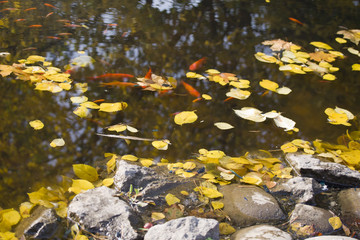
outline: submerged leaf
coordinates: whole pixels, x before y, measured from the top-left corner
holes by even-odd
[[[83,164],[74,164],[73,166],[73,170],[76,176],[82,179],[89,180],[87,181],[93,182],[97,180],[98,180],[98,175],[97,170],[93,167],[89,165]]]

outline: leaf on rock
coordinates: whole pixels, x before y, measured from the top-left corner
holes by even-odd
[[[25,218],[30,217],[30,213],[32,209],[32,208],[36,205],[30,202],[24,202],[20,204],[19,210],[22,218]]]
[[[121,160],[132,161],[133,161],[133,162],[138,160],[138,157],[137,157],[133,155],[127,154],[129,155],[123,155],[121,158]]]
[[[221,209],[224,207],[224,203],[219,201],[212,201],[211,204],[214,209],[214,210]]]
[[[39,130],[43,128],[44,126],[44,124],[39,120],[32,120],[34,121],[30,121],[29,124],[30,126],[36,130]]]
[[[180,199],[178,199],[175,195],[168,193],[165,197],[165,199],[168,205],[170,206],[176,203],[180,203]]]
[[[342,227],[342,223],[339,217],[335,216],[330,218],[329,217],[328,221],[334,230],[336,230]]]
[[[216,198],[223,197],[223,194],[219,192],[215,189],[207,188],[208,187],[198,186],[200,187],[196,187],[194,190],[199,192],[203,195],[209,198]]]
[[[179,113],[175,116],[174,121],[176,124],[181,125],[195,122],[198,118],[198,117],[195,112],[196,111],[184,111]]]
[[[149,167],[153,164],[153,160],[152,159],[148,159],[142,158],[141,157],[140,162],[144,167]]]
[[[229,235],[237,231],[236,230],[236,229],[232,227],[232,226],[227,223],[220,223],[219,226],[219,230],[221,235]]]
[[[96,104],[96,103],[88,101],[81,103],[80,106],[91,109],[98,109],[100,108],[99,105]]]
[[[183,169],[186,170],[192,170],[196,168],[196,164],[193,162],[187,162],[183,164]]]
[[[102,185],[109,187],[114,183],[114,178],[106,178],[102,181]]]
[[[75,192],[73,193],[78,194],[87,190],[95,188],[94,187],[94,185],[90,182],[86,180],[80,179],[76,179],[78,180],[72,180],[72,186],[67,190],[70,192]]]
[[[87,180],[91,182],[98,180],[98,175],[97,170],[93,167],[89,165],[83,164],[74,164],[73,166],[73,170],[76,176],[81,179]]]

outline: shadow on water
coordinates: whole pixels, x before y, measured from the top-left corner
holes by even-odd
[[[254,57],[255,53],[266,48],[260,44],[265,40],[281,38],[308,48],[311,41],[322,41],[343,50],[334,40],[339,27],[358,28],[356,24],[360,22],[359,1],[309,1],[274,1],[268,4],[261,0],[215,1],[210,0],[182,1],[107,1],[94,0],[60,1],[53,3],[56,9],[44,5],[38,1],[26,1],[2,3],[1,9],[14,8],[18,10],[2,10],[0,24],[0,49],[11,53],[10,58],[4,59],[2,63],[9,64],[34,54],[44,56],[56,66],[62,68],[78,55],[79,49],[95,59],[94,63],[73,73],[72,78],[76,83],[89,83],[89,90],[85,94],[91,101],[104,98],[108,102],[126,101],[130,106],[125,110],[114,114],[92,111],[92,117],[82,120],[71,112],[77,107],[69,101],[69,97],[79,95],[75,90],[56,94],[34,91],[31,84],[7,77],[0,80],[0,172],[1,176],[0,189],[0,205],[4,208],[15,206],[26,199],[26,193],[57,182],[61,174],[72,176],[72,163],[84,163],[94,165],[104,159],[104,153],[130,154],[148,158],[166,158],[172,161],[192,158],[200,148],[218,149],[233,157],[255,149],[277,150],[284,142],[297,138],[308,140],[320,139],[333,141],[347,129],[326,123],[324,108],[338,106],[347,109],[354,113],[359,113],[359,87],[358,75],[351,71],[349,63],[355,59],[351,56],[334,64],[341,69],[335,82],[324,82],[315,74],[299,75],[289,75],[279,71],[277,66],[259,62]],[[192,102],[193,98],[179,85],[173,94],[160,94],[133,88],[101,87],[97,81],[90,81],[89,77],[109,73],[128,73],[142,78],[150,66],[156,75],[175,77],[179,81],[184,79],[190,63],[207,56],[207,63],[198,73],[210,68],[233,73],[242,78],[250,80],[252,94],[249,99],[224,102],[229,87],[198,80],[185,80],[201,92],[213,96],[213,101]],[[168,151],[158,151],[147,142],[132,141],[128,146],[123,140],[98,137],[95,132],[105,132],[104,127],[124,121],[140,130],[137,136],[148,138],[168,138],[172,144]],[[264,111],[278,110],[296,122],[300,132],[290,135],[277,127],[271,122],[255,123],[241,119],[234,114],[233,109],[239,109],[246,106],[255,107]],[[263,95],[264,91],[257,83],[262,79],[269,79],[294,90],[288,97],[272,94]],[[172,113],[196,109],[199,120],[193,124],[181,126],[174,124]],[[34,131],[27,123],[36,119],[42,120],[46,126],[42,131]],[[215,128],[213,124],[220,121],[228,122],[236,128],[225,132]],[[57,137],[63,137],[67,145],[61,148],[51,148],[48,142]],[[290,21],[289,16],[305,22],[303,26]]]

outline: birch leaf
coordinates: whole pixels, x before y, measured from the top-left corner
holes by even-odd
[[[102,103],[101,102],[99,111],[110,112],[115,112],[123,110],[128,106],[127,103],[123,102],[118,102],[116,103]]]
[[[166,150],[168,149],[168,145],[170,144],[169,140],[156,140],[158,141],[153,141],[152,144],[152,146],[159,150]]]
[[[352,66],[352,70],[355,71],[360,71],[360,64],[353,64]]]
[[[44,126],[44,124],[39,120],[33,120],[35,121],[31,121],[30,120],[29,125],[36,130],[39,130],[43,128]]]
[[[220,209],[224,207],[224,203],[219,201],[212,201],[211,204],[214,209],[215,210]]]
[[[196,111],[184,111],[179,113],[175,116],[174,121],[176,124],[181,125],[195,122],[198,118],[198,117],[195,112]]]
[[[276,126],[286,129],[283,131],[287,131],[294,130],[296,122],[292,120],[281,115],[279,115],[279,116],[273,119],[276,125]]]
[[[291,93],[292,90],[290,88],[286,87],[282,87],[280,88],[279,88],[275,91],[279,94],[284,95],[289,95],[287,94]]]
[[[168,193],[165,197],[165,199],[168,205],[170,206],[176,203],[180,203],[180,199],[178,199],[175,195]]]
[[[76,97],[71,97],[70,99],[72,103],[78,104],[86,102],[88,99],[86,96],[80,96]]]
[[[316,47],[321,48],[328,50],[332,50],[333,48],[327,44],[322,42],[310,42],[310,44]]]
[[[78,180],[71,180],[73,181],[72,186],[67,190],[70,192],[75,192],[73,193],[78,194],[87,190],[95,188],[94,187],[94,185],[90,182],[86,180],[80,179],[76,179]]]
[[[342,228],[342,223],[339,217],[334,216],[334,217],[329,218],[328,221],[334,230],[336,230],[340,228],[341,226]]]
[[[226,130],[234,128],[234,126],[232,126],[232,125],[225,122],[218,122],[213,124],[215,125],[215,126],[221,130]]]
[[[263,80],[259,82],[259,85],[264,88],[268,90],[276,92],[276,90],[279,86],[278,84],[272,81],[265,79],[263,79]]]
[[[73,170],[76,176],[81,179],[87,180],[91,182],[98,180],[98,175],[97,171],[94,167],[84,164],[74,164],[73,166]]]
[[[266,120],[266,119],[267,118],[260,114],[263,112],[255,108],[249,107],[244,107],[240,110],[236,110],[234,109],[236,115],[237,115],[242,118],[256,122],[262,122]]]
[[[65,144],[65,142],[63,138],[56,138],[58,139],[54,139],[50,144],[50,146],[54,148],[57,147],[64,146]]]

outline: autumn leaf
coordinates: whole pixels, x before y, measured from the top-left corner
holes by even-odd
[[[335,109],[329,108],[326,109],[325,112],[328,116],[328,119],[329,123],[336,125],[340,125],[341,124],[347,126],[351,126],[351,124],[347,121],[354,119],[354,115],[352,113],[345,109],[336,107]]]
[[[50,144],[50,146],[54,148],[56,147],[60,147],[65,145],[65,142],[63,138],[59,138],[52,140],[52,142]]]
[[[203,186],[198,186],[200,187],[197,187],[193,190],[197,191],[203,195],[209,198],[216,198],[223,197],[223,194],[219,192],[215,189],[208,188]]]
[[[101,102],[99,111],[110,112],[115,112],[123,110],[128,106],[127,103],[123,102],[118,102],[116,103],[102,103]]]
[[[211,204],[214,209],[215,210],[220,209],[224,207],[224,203],[219,201],[212,201]]]
[[[74,164],[73,166],[73,170],[76,176],[81,179],[87,180],[91,182],[93,182],[97,180],[98,179],[98,175],[97,171],[94,167],[84,164]]]
[[[233,233],[236,232],[236,229],[232,227],[232,226],[227,223],[219,223],[219,230],[221,235],[228,235]]]
[[[259,82],[259,85],[264,88],[269,90],[272,91],[276,92],[276,90],[279,86],[278,84],[272,81],[265,79],[263,79],[263,80]]]
[[[333,48],[327,44],[322,42],[310,42],[310,44],[316,47],[321,48],[328,50],[332,50]]]
[[[114,178],[105,178],[104,180],[103,178],[102,185],[109,187],[114,183]]]
[[[180,199],[178,199],[175,195],[168,193],[165,197],[165,199],[168,205],[170,206],[176,203],[180,203]]]
[[[240,110],[236,110],[234,109],[235,114],[242,118],[252,121],[257,122],[262,122],[266,120],[266,119],[267,118],[260,114],[263,112],[255,108],[249,107],[244,107]]]
[[[94,187],[94,185],[90,182],[86,180],[80,179],[76,179],[78,180],[72,180],[72,186],[67,190],[70,192],[75,192],[73,193],[78,194],[87,190],[95,188]]]
[[[292,45],[294,45],[293,43],[285,41],[281,39],[276,39],[274,40],[268,40],[261,43],[264,45],[268,45],[272,46],[269,48],[273,50],[273,51],[290,50]]]
[[[164,140],[160,140],[154,141],[152,142],[152,146],[159,150],[167,150],[168,148],[169,143],[170,145],[170,141],[166,139]]]
[[[227,98],[228,97],[232,97],[240,100],[244,100],[248,98],[251,94],[251,92],[249,91],[243,90],[236,88],[232,88],[234,89],[230,89],[230,91],[226,93]]]
[[[32,120],[34,121],[30,121],[29,124],[30,126],[36,130],[39,130],[43,128],[44,126],[44,124],[39,120]]]
[[[328,62],[332,62],[335,61],[335,57],[336,57],[335,55],[328,53],[323,52],[325,51],[316,51],[318,52],[310,53],[309,52],[310,58],[310,59],[315,61],[319,62],[323,60]]]
[[[157,221],[165,218],[165,215],[163,213],[159,212],[153,212],[152,211],[151,216],[152,221]]]
[[[142,158],[141,157],[140,162],[144,167],[149,167],[153,164],[153,160],[152,159],[148,159]]]
[[[121,158],[121,160],[132,161],[137,161],[138,159],[139,158],[133,155],[128,155],[130,154],[126,155],[123,155]]]
[[[174,121],[176,124],[181,125],[195,122],[198,118],[198,117],[195,112],[196,111],[184,111],[179,113],[175,116]]]
[[[360,71],[360,64],[353,64],[352,66],[352,70],[355,71]]]
[[[358,29],[352,29],[350,30],[342,30],[337,32],[337,34],[339,34],[343,35],[343,38],[348,39],[352,42],[356,44],[357,45],[359,44],[360,38],[360,30]]]
[[[234,126],[232,126],[232,125],[225,122],[218,122],[213,124],[215,125],[215,126],[221,130],[228,130],[234,128]]]
[[[70,99],[72,103],[78,104],[86,102],[88,99],[86,96],[80,96],[76,97],[71,97]]]
[[[334,230],[336,230],[342,227],[342,223],[339,217],[335,216],[330,218],[329,217],[328,221]]]

